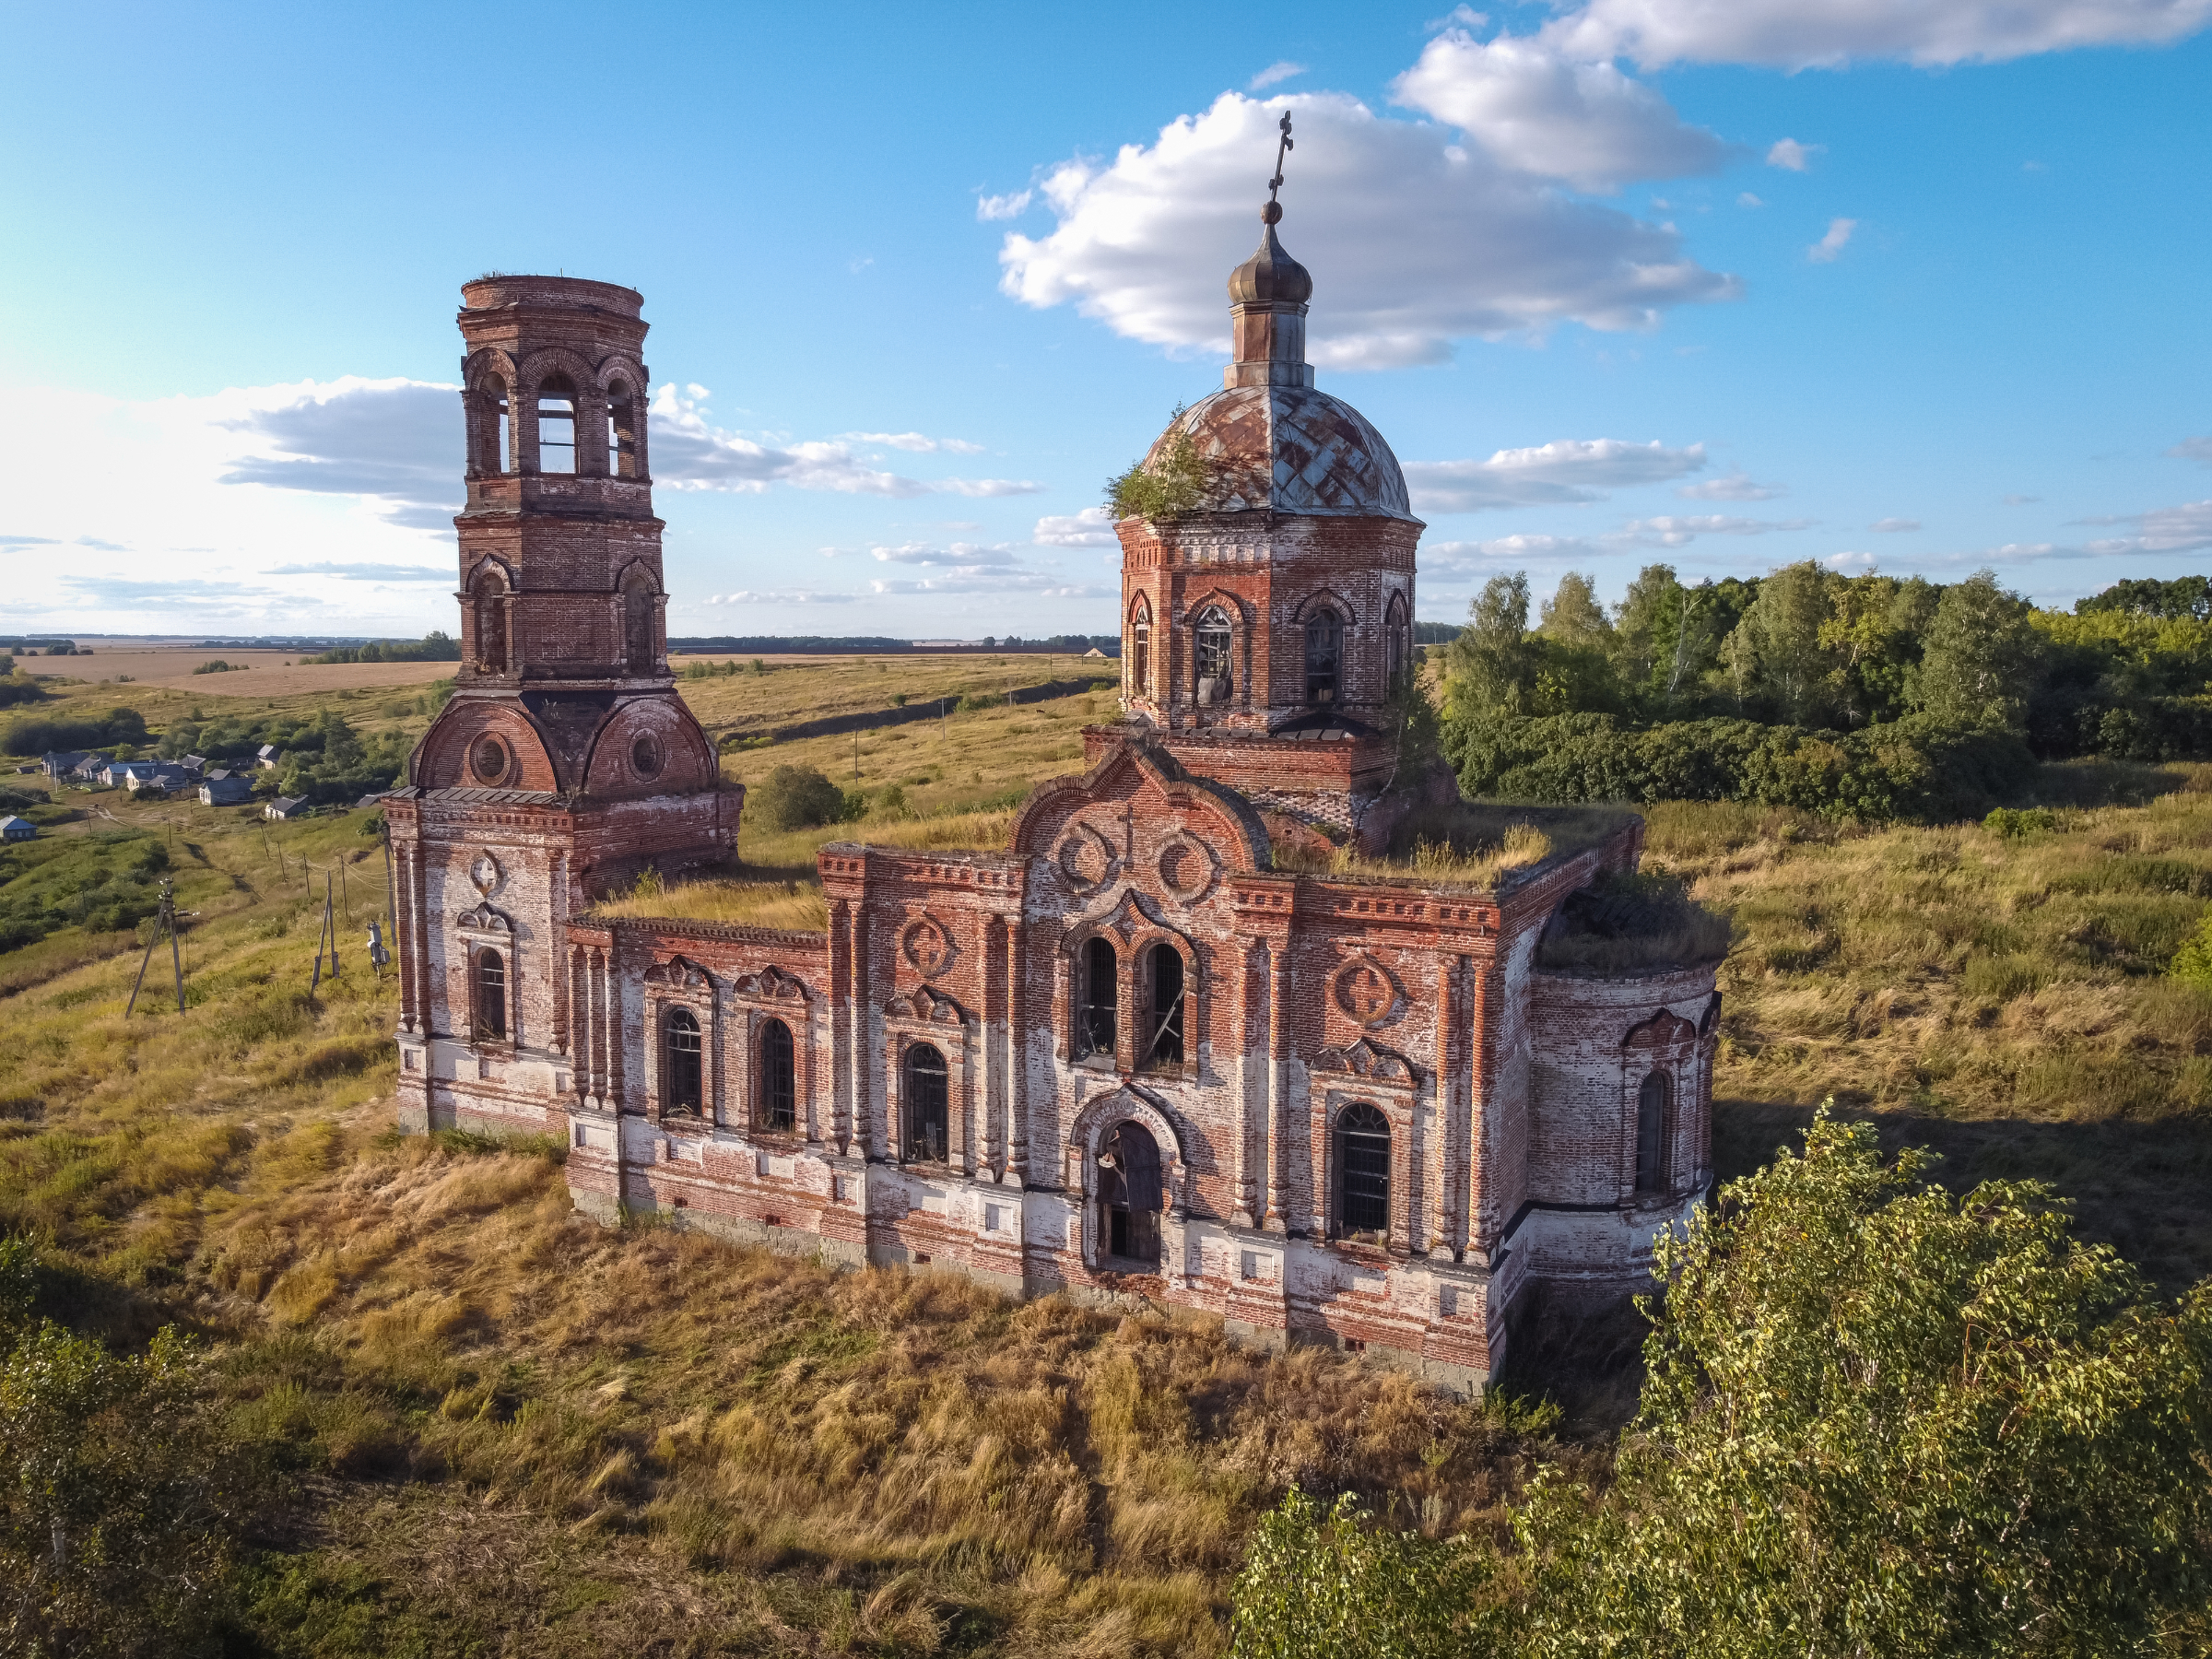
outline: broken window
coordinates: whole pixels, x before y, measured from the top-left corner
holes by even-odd
[[[1150,618],[1147,606],[1141,596],[1132,615],[1129,651],[1129,683],[1131,693],[1139,696],[1148,695],[1149,675]]]
[[[553,376],[540,384],[536,405],[538,429],[538,471],[547,474],[573,474],[576,470],[576,416],[574,389],[564,376]]]
[[[1160,1258],[1159,1218],[1163,1198],[1159,1145],[1148,1130],[1134,1121],[1124,1121],[1107,1135],[1099,1158],[1100,1233],[1105,1254],[1156,1271]]]
[[[1321,609],[1306,623],[1305,633],[1306,698],[1310,703],[1328,705],[1340,700],[1340,665],[1343,627],[1335,611]]]
[[[1209,606],[1197,616],[1194,635],[1196,677],[1196,700],[1201,706],[1228,702],[1233,689],[1230,656],[1232,635],[1229,618],[1219,606]]]
[[[487,378],[478,394],[473,469],[477,475],[500,475],[509,471],[510,443],[510,409],[505,381],[495,376]]]
[[[472,586],[477,664],[480,672],[498,674],[506,672],[508,664],[507,609],[504,601],[506,583],[498,571],[488,569],[480,571]]]
[[[773,1018],[765,1021],[761,1029],[759,1065],[759,1127],[769,1131],[789,1133],[795,1124],[795,1057],[793,1035],[785,1021]]]
[[[1102,937],[1094,937],[1085,942],[1079,959],[1075,1057],[1080,1059],[1092,1054],[1114,1054],[1118,1007],[1117,959],[1112,945]]]
[[[485,948],[477,954],[475,980],[477,1035],[480,1038],[503,1038],[506,1034],[506,971],[503,957],[499,950]]]
[[[1391,1147],[1388,1122],[1379,1109],[1366,1102],[1356,1102],[1346,1108],[1338,1120],[1339,1227],[1343,1235],[1386,1234],[1389,1227]]]
[[[688,1008],[671,1009],[665,1020],[664,1112],[697,1115],[701,1112],[703,1094],[701,1030],[698,1019]]]
[[[918,1044],[909,1050],[906,1061],[904,1159],[943,1162],[947,1155],[948,1083],[947,1064],[940,1051],[929,1044]]]
[[[1404,690],[1411,658],[1410,629],[1404,596],[1400,594],[1392,598],[1386,624],[1386,674],[1389,691],[1394,697]]]
[[[1139,1065],[1149,1067],[1181,1066],[1184,1057],[1185,966],[1182,954],[1171,945],[1160,942],[1147,952],[1149,980],[1146,1026],[1147,1048]]]
[[[609,384],[607,391],[607,477],[634,478],[639,476],[636,453],[637,418],[632,394],[627,382],[618,380]]]

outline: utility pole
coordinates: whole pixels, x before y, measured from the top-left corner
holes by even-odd
[[[185,1013],[185,1006],[173,895],[173,880],[164,879],[160,885],[160,895],[154,930],[150,935],[125,1011],[126,1019],[133,1011],[155,947],[165,931],[171,946],[173,975],[179,1015]]]

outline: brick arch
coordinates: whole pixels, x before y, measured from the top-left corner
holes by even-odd
[[[413,756],[408,781],[417,788],[484,788],[554,792],[566,787],[549,743],[524,710],[510,701],[456,698],[441,713]],[[488,738],[504,744],[508,761],[497,779],[487,780],[472,761],[472,751]]]
[[[1224,786],[1202,778],[1171,775],[1148,746],[1139,743],[1116,744],[1088,772],[1048,780],[1036,786],[1017,814],[1006,841],[1009,852],[1021,856],[1050,856],[1061,831],[1083,807],[1104,801],[1124,767],[1135,768],[1165,796],[1168,809],[1205,820],[1208,839],[1227,870],[1248,871],[1268,868],[1271,844],[1265,826],[1247,801]]]
[[[622,704],[595,732],[582,764],[582,785],[589,794],[609,798],[691,792],[714,787],[720,771],[714,752],[696,721],[672,700],[655,698]],[[647,736],[659,746],[660,766],[650,777],[640,772],[635,764],[634,746]]]
[[[562,347],[545,347],[532,352],[517,365],[517,376],[525,395],[534,399],[539,386],[555,373],[564,374],[576,389],[581,404],[583,394],[600,390],[599,377],[594,366],[579,353]]]
[[[1299,599],[1289,615],[1289,621],[1302,629],[1317,610],[1324,607],[1334,611],[1347,629],[1359,626],[1361,621],[1357,609],[1349,600],[1332,588],[1323,587],[1312,590]]]
[[[475,392],[482,390],[487,380],[496,374],[501,379],[511,394],[519,379],[516,365],[512,356],[502,348],[486,345],[469,355],[463,367],[465,390]]]
[[[1136,1121],[1151,1133],[1161,1154],[1163,1189],[1170,1198],[1170,1212],[1180,1217],[1185,1210],[1190,1163],[1182,1134],[1166,1104],[1134,1084],[1126,1083],[1085,1103],[1071,1124],[1067,1143],[1068,1159],[1079,1166],[1079,1171],[1071,1171],[1070,1187],[1079,1192],[1087,1211],[1097,1195],[1097,1158],[1107,1132],[1124,1121]]]

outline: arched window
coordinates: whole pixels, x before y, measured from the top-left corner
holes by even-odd
[[[504,1038],[507,1031],[507,977],[503,956],[497,949],[484,948],[477,953],[473,974],[477,1035],[481,1038]]]
[[[1218,606],[1209,606],[1197,616],[1194,631],[1195,668],[1195,700],[1200,706],[1227,703],[1232,693],[1231,643],[1232,636],[1229,616]]]
[[[696,1016],[687,1008],[670,1009],[665,1023],[663,1109],[665,1112],[696,1115],[702,1112],[703,1080],[701,1030]]]
[[[790,1029],[782,1019],[767,1019],[760,1029],[758,1122],[762,1130],[788,1133],[794,1128],[796,1105],[794,1045]]]
[[[1305,627],[1306,700],[1312,704],[1330,704],[1339,700],[1343,625],[1335,612],[1324,608],[1316,612]]]
[[[1173,946],[1160,942],[1147,951],[1147,994],[1144,1037],[1147,1046],[1139,1059],[1140,1067],[1181,1066],[1184,1056],[1184,1030],[1185,978],[1183,958]]]
[[[917,1044],[908,1051],[905,1066],[904,1159],[944,1162],[947,1155],[948,1085],[947,1063],[939,1050],[928,1044]]]
[[[1141,1124],[1125,1120],[1108,1135],[1100,1154],[1099,1206],[1100,1241],[1104,1254],[1156,1272],[1160,1257],[1159,1218],[1163,1197],[1159,1155],[1156,1140]]]
[[[1389,1230],[1391,1138],[1387,1121],[1380,1110],[1363,1101],[1347,1106],[1337,1123],[1338,1206],[1339,1233],[1385,1235]]]
[[[1129,650],[1129,683],[1132,695],[1148,696],[1150,674],[1149,652],[1150,642],[1150,619],[1148,605],[1141,594],[1132,614]]]
[[[576,404],[574,388],[565,376],[549,376],[538,388],[536,406],[538,427],[538,471],[547,474],[573,474],[576,470]]]
[[[1670,1092],[1668,1077],[1662,1072],[1654,1070],[1644,1078],[1640,1088],[1637,1116],[1636,1185],[1639,1192],[1654,1193],[1665,1191],[1665,1130]]]
[[[628,672],[635,677],[652,674],[655,659],[654,594],[652,579],[642,569],[633,568],[623,580],[624,653]]]
[[[610,382],[607,391],[607,476],[617,477],[634,478],[638,477],[636,409],[632,394],[627,382],[618,380]]]
[[[1411,662],[1411,632],[1404,596],[1396,594],[1391,600],[1386,625],[1386,668],[1388,690],[1396,696],[1404,689]]]
[[[495,569],[486,569],[477,575],[472,586],[477,663],[480,672],[498,674],[508,671],[506,584],[502,576]]]
[[[511,470],[510,414],[506,382],[494,375],[486,379],[478,394],[478,415],[476,436],[477,448],[474,458],[475,471],[480,475],[501,475]]]
[[[1095,1053],[1114,1054],[1116,1043],[1118,1010],[1118,962],[1112,945],[1101,936],[1086,940],[1079,957],[1075,1056],[1078,1059]]]

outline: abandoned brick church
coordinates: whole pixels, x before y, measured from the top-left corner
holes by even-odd
[[[1537,1285],[1614,1294],[1647,1283],[1653,1232],[1684,1218],[1710,1185],[1710,1088],[1718,1000],[1711,961],[1609,971],[1543,965],[1538,945],[1571,894],[1640,859],[1641,819],[1585,814],[1535,862],[1499,869],[1390,856],[1417,814],[1478,817],[1440,771],[1400,778],[1394,699],[1412,672],[1418,521],[1390,446],[1355,409],[1315,387],[1303,344],[1312,278],[1282,248],[1271,201],[1259,249],[1230,279],[1236,362],[1154,445],[1153,462],[1199,460],[1204,495],[1187,511],[1123,520],[1122,719],[1086,730],[1087,771],[1037,787],[1001,847],[952,853],[830,843],[818,853],[826,932],[595,915],[594,902],[649,869],[711,881],[735,853],[742,802],[667,666],[660,521],[653,516],[640,295],[592,280],[491,276],[464,286],[466,505],[457,519],[465,653],[457,688],[386,803],[397,878],[402,1123],[560,1135],[578,1207],[609,1221],[626,1208],[846,1264],[929,1264],[1018,1294],[1128,1298],[1218,1315],[1248,1342],[1332,1341],[1465,1389],[1496,1371],[1516,1305]]]

